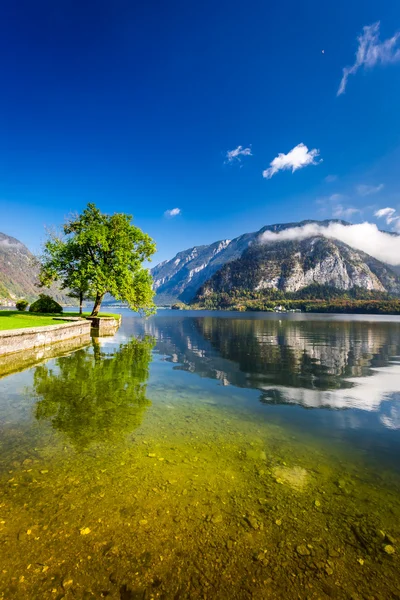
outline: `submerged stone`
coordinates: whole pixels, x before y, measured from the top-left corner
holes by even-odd
[[[278,483],[283,483],[288,485],[294,489],[298,491],[303,491],[309,480],[309,476],[307,470],[301,467],[297,466],[291,468],[286,466],[280,466],[274,468],[272,472],[275,479]]]
[[[267,458],[266,454],[264,451],[253,449],[250,449],[246,450],[246,458],[253,460],[261,460],[265,461]]]
[[[307,547],[306,545],[302,544],[303,545],[298,545],[296,548],[296,552],[301,556],[308,556],[310,555],[310,551]]]
[[[223,520],[223,518],[221,514],[217,514],[211,517],[211,522],[215,524],[221,523]]]
[[[255,530],[261,529],[262,527],[262,523],[259,522],[257,518],[251,515],[245,517],[245,520],[249,526]]]

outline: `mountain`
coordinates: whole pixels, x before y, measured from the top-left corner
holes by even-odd
[[[32,298],[38,296],[38,291],[35,285],[37,273],[37,266],[35,269],[34,257],[25,245],[16,239],[0,232],[0,299],[15,299],[23,297]]]
[[[315,223],[326,226],[330,223],[338,223],[347,224],[343,221],[337,220],[318,221],[306,220],[298,223],[277,224],[264,227],[256,232],[244,234],[232,240],[226,239],[207,245],[197,246],[178,253],[173,259],[161,263],[154,267],[151,272],[153,277],[157,304],[169,303],[177,301],[190,302],[204,282],[208,280],[213,274],[226,264],[241,257],[250,245],[255,243],[261,234],[267,231],[277,232],[294,227]]]
[[[33,254],[29,251],[27,247],[18,240],[12,237],[0,232],[0,302],[14,300],[21,298],[32,300],[38,297],[39,293],[46,290],[41,290],[37,287],[38,279],[38,270],[37,263]],[[65,293],[61,292],[58,288],[52,287],[48,293],[58,301],[71,303],[71,299],[67,300]]]
[[[301,240],[282,241],[273,243],[255,243],[246,250],[241,257],[225,265],[203,284],[198,293],[198,297],[206,297],[214,293],[230,293],[234,290],[239,295],[248,292],[261,292],[269,290],[280,290],[286,293],[294,293],[312,286],[324,286],[343,291],[359,288],[373,292],[388,293],[392,295],[400,295],[400,277],[386,265],[361,251],[354,249],[340,241],[319,236],[315,236]]]
[[[400,295],[400,280],[398,272],[374,258],[339,241],[317,235],[305,239],[259,244],[260,235],[267,231],[277,232],[314,223],[324,226],[334,223],[349,224],[339,220],[314,221],[310,220],[297,223],[276,224],[264,227],[257,232],[245,234],[232,240],[223,240],[210,245],[195,247],[177,254],[173,259],[159,264],[152,271],[157,304],[179,301],[188,302],[199,296],[209,295],[214,292],[229,292],[234,289],[251,292],[272,289],[277,289],[287,292],[295,292],[311,285],[327,286],[341,290],[348,290],[352,288],[362,288],[370,291]]]

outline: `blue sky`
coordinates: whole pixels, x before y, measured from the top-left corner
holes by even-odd
[[[400,3],[396,0],[379,3],[375,0],[322,2],[316,1],[274,3],[265,1],[159,2],[22,0],[0,4],[1,83],[0,110],[0,231],[17,237],[36,252],[44,236],[44,225],[60,224],[68,213],[81,210],[90,200],[106,212],[123,211],[133,214],[136,223],[155,238],[159,249],[155,261],[172,257],[178,251],[194,245],[232,237],[270,223],[341,216],[353,222],[368,220],[388,229],[397,227],[397,211],[376,217],[377,210],[400,208],[399,164],[400,160],[400,57],[396,33],[400,31]],[[345,92],[338,96],[344,68],[354,66],[345,82]],[[354,54],[364,42],[368,52],[358,65]],[[241,146],[245,153],[229,159],[227,153]],[[180,214],[168,217],[164,212],[179,207]],[[278,168],[287,165],[303,167],[293,171]],[[379,30],[362,30],[380,21]],[[280,153],[287,155],[273,163]]]

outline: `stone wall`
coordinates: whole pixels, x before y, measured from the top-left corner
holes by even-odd
[[[75,321],[65,322],[60,324],[41,327],[15,329],[13,330],[0,331],[0,356],[12,353],[45,347],[51,344],[65,340],[78,337],[90,337],[91,322],[84,320],[73,320]]]
[[[86,317],[92,324],[92,333],[97,337],[114,335],[120,326],[122,317],[121,318],[120,314],[118,318],[110,317]]]
[[[15,372],[24,370],[42,361],[68,354],[81,348],[87,347],[91,342],[91,337],[89,332],[81,336],[53,343],[51,345],[34,348],[20,352],[14,352],[10,354],[2,354],[0,357],[0,378]]]

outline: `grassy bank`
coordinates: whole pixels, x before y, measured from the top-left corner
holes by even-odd
[[[24,312],[2,310],[0,313],[0,330],[6,330],[24,328],[54,325],[64,322],[59,320],[54,320],[54,316],[62,316],[60,315],[46,315]]]
[[[63,316],[67,318],[70,317],[80,317],[79,313],[71,312],[66,312],[62,314],[39,314],[15,311],[1,310],[0,313],[0,331],[5,330],[53,325],[59,324],[63,322],[59,318]],[[119,318],[120,315],[111,313],[100,313],[98,317],[108,317]],[[81,316],[86,317],[90,316],[90,312],[85,313]],[[53,319],[58,316],[57,320]]]
[[[7,329],[19,329],[23,327],[44,327],[47,325],[58,325],[64,321],[60,321],[59,317],[80,317],[79,313],[75,312],[66,312],[59,315],[44,315],[27,312],[20,312],[16,310],[0,310],[0,331],[3,331]],[[99,317],[112,317],[117,320],[120,316],[120,315],[113,313],[99,313]],[[85,312],[81,317],[90,317],[90,312]],[[58,317],[57,321],[53,317]]]

